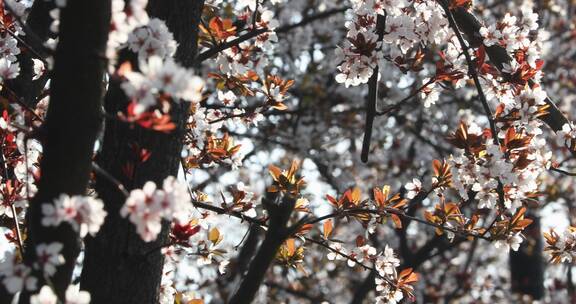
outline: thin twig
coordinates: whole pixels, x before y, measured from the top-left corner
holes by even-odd
[[[266,28],[254,29],[232,40],[222,43],[207,50],[199,54],[196,60],[198,64],[214,56],[223,51],[238,45],[243,42],[256,37],[261,34],[271,31],[278,33],[284,33],[296,28],[306,25],[317,20],[323,19],[342,12],[346,11],[349,7],[343,7],[345,8],[340,8],[326,11],[321,13],[304,18],[303,20],[297,23],[284,26],[273,30]]]
[[[357,208],[352,208],[341,211],[338,211],[322,217],[314,219],[310,221],[306,222],[306,224],[313,224],[326,219],[347,216],[351,216],[359,214],[374,214],[382,216],[393,214],[405,219],[416,222],[460,235],[461,236],[478,238],[490,241],[492,239],[483,235],[463,231],[449,227],[443,225],[430,222],[424,219],[409,215],[398,209],[392,208],[373,209]]]
[[[29,105],[25,103],[23,99],[17,95],[14,91],[7,86],[3,84],[3,89],[10,93],[9,94],[13,96],[16,103],[22,107],[28,112],[41,122],[44,122],[44,119],[37,114]]]
[[[126,197],[130,195],[129,193],[123,184],[108,172],[102,168],[97,164],[94,162],[92,162],[92,168],[95,172],[109,181],[114,184],[119,191]]]
[[[10,204],[12,215],[13,215],[14,227],[16,231],[16,235],[19,249],[20,253],[23,254],[23,243],[20,228],[18,219],[18,215],[13,202],[10,203]],[[0,154],[1,160],[3,164],[5,176],[6,179],[9,179],[9,175],[7,162],[6,158],[4,154],[4,148],[5,140],[3,140],[2,144],[0,147]],[[28,170],[27,166],[25,170]],[[28,183],[28,180],[25,182]]]
[[[0,21],[0,26],[2,26],[3,30],[4,30],[9,33],[10,37],[11,36],[24,46],[33,54],[47,66],[48,66],[48,63],[45,58],[41,55],[32,47],[4,24]]]
[[[446,0],[437,0],[443,8],[447,16],[450,26],[453,30],[460,44],[467,62],[469,75],[471,76],[476,87],[478,94],[489,123],[493,141],[495,145],[500,146],[497,129],[492,112],[489,105],[478,76],[476,65],[469,53],[469,49],[468,45],[464,39],[457,23],[452,13]],[[499,204],[501,208],[505,208],[505,197],[503,184],[499,178],[496,178],[498,183],[497,190],[496,188],[499,198]]]
[[[375,267],[369,266],[361,262],[357,259],[336,249],[335,249],[321,241],[316,240],[308,237],[304,237],[305,240],[325,248],[343,257],[348,260],[352,261],[357,264],[359,265],[366,270],[369,270],[373,271],[380,277],[390,284],[395,285],[395,282],[394,282],[389,278],[385,276],[380,275],[380,274],[376,269]]]
[[[498,134],[493,115],[482,87],[479,78],[477,71],[476,66],[469,53],[469,48],[466,42],[463,37],[461,32],[448,5],[445,0],[438,0],[445,11],[447,16],[450,26],[453,30],[460,44],[467,62],[468,68],[468,73],[472,78],[476,87],[478,94],[486,115],[489,121],[490,127],[492,134],[494,143],[498,145],[499,143],[498,138]]]
[[[12,15],[19,24],[24,31],[27,37],[35,40],[42,48],[44,52],[51,54],[53,51],[43,46],[43,42],[41,38],[29,27],[27,23],[23,21],[19,15],[15,12],[13,8],[8,2],[4,1],[4,6],[8,12]],[[48,67],[48,63],[46,60],[46,56],[41,55],[37,50],[25,41],[19,37],[5,25],[2,23],[0,23],[4,29],[6,29],[10,35],[16,39],[29,50]]]
[[[384,111],[379,111],[374,115],[379,116],[386,115],[399,109],[404,105],[404,103],[408,101],[417,96],[417,94],[421,92],[426,87],[434,82],[434,78],[432,78],[416,90],[412,92],[412,93],[401,100],[383,110]]]
[[[571,176],[576,176],[576,173],[575,172],[571,172],[558,168],[551,167],[550,170],[556,172],[566,175]]]

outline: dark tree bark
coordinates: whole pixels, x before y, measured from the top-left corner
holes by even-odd
[[[273,261],[280,247],[284,242],[294,231],[286,226],[287,225],[295,205],[295,198],[287,194],[280,200],[278,193],[267,193],[262,203],[269,213],[269,225],[263,241],[255,255],[250,263],[247,273],[243,275],[242,280],[228,303],[231,304],[247,304],[252,302],[265,277],[267,271]]]
[[[510,267],[512,287],[512,291],[521,294],[531,296],[533,300],[538,300],[542,298],[544,294],[544,269],[543,246],[542,235],[541,231],[540,220],[538,216],[528,215],[534,222],[524,230],[524,234],[527,238],[521,245],[518,252],[510,251]]]
[[[92,294],[92,303],[157,303],[158,299],[164,257],[158,248],[166,244],[168,239],[169,223],[164,222],[162,231],[156,240],[146,243],[136,234],[134,225],[120,216],[119,211],[126,198],[107,178],[96,178],[96,190],[104,201],[108,216],[98,235],[94,238],[87,238],[84,265],[81,280],[81,287]],[[161,186],[162,181],[168,176],[177,175],[180,162],[180,154],[182,147],[182,136],[188,113],[187,103],[180,106],[174,106],[171,112],[172,119],[178,127],[174,132],[167,134],[131,127],[122,122],[111,120],[106,125],[102,150],[97,157],[97,164],[124,184],[127,189],[141,188],[146,181],[152,181]],[[203,7],[203,0],[154,0],[149,3],[148,11],[150,15],[165,20],[179,45],[175,60],[187,67],[191,67],[196,54],[198,27]],[[105,103],[107,113],[116,113],[127,108],[127,100],[119,86],[119,81],[112,79]],[[134,147],[146,149],[152,154],[146,162],[136,162]],[[122,168],[131,163],[134,167],[133,175],[128,176]]]
[[[68,225],[61,225],[57,228],[45,227],[41,225],[43,203],[50,203],[62,193],[85,195],[90,175],[94,144],[101,126],[101,107],[104,87],[103,80],[105,65],[104,55],[109,29],[111,9],[110,1],[100,0],[71,0],[62,11],[60,29],[60,39],[55,56],[55,63],[51,87],[51,99],[43,129],[43,157],[40,164],[41,172],[37,193],[30,203],[27,215],[28,237],[25,244],[24,262],[31,266],[36,260],[35,246],[41,243],[59,242],[64,244],[63,254],[66,262],[50,280],[57,293],[61,299],[70,282],[76,258],[80,249],[80,241],[77,233]],[[30,294],[26,292],[21,295],[21,303],[26,303]],[[40,280],[38,288],[46,283]],[[40,279],[42,274],[37,274]]]
[[[234,266],[230,268],[230,273],[229,282],[233,281],[237,276],[241,276],[246,271],[250,261],[258,247],[258,243],[260,238],[259,235],[262,228],[255,225],[250,225],[247,237],[243,246],[235,260]]]
[[[362,282],[354,291],[352,299],[350,303],[351,304],[362,304],[368,296],[371,291],[375,288],[375,283],[376,273],[378,273],[374,270],[371,270]]]

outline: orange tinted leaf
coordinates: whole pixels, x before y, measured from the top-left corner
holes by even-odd
[[[329,239],[327,238],[331,235],[333,228],[333,223],[331,219],[330,219],[326,221],[325,221],[323,225],[323,235],[325,239]]]
[[[339,205],[337,200],[333,197],[329,195],[326,195],[326,198],[334,207],[338,208]]]
[[[524,207],[520,207],[512,219],[512,223],[516,223],[517,221],[523,217],[526,211],[526,208]]]
[[[293,160],[291,164],[290,168],[287,175],[289,177],[291,177],[295,175],[299,167],[298,161],[294,160]]]
[[[212,243],[217,244],[219,241],[221,236],[219,231],[217,228],[213,228],[209,231],[209,235],[208,238]]]
[[[354,203],[352,204],[356,205],[360,202],[361,198],[361,192],[360,188],[356,187],[351,191],[350,190],[346,192],[348,195],[349,202]]]
[[[311,224],[305,224],[303,225],[302,225],[296,234],[300,236],[301,236],[308,233],[312,228],[314,226]]]
[[[295,240],[293,238],[286,240],[286,248],[288,249],[288,253],[291,255],[293,255],[295,253],[296,249],[295,244]]]
[[[516,223],[516,227],[524,229],[522,228],[524,228],[530,225],[533,221],[532,219],[523,219],[521,220],[520,220]]]
[[[379,205],[383,204],[385,200],[384,197],[384,196],[380,188],[377,187],[373,189],[374,198],[378,205]]]
[[[393,221],[394,225],[396,229],[401,229],[402,227],[402,222],[399,216],[395,214],[391,214],[391,217]]]
[[[402,270],[400,274],[399,275],[399,280],[403,282],[404,284],[408,284],[413,283],[418,281],[418,274],[414,272],[412,268],[407,268],[403,270]]]
[[[435,176],[440,176],[441,165],[442,165],[440,161],[436,159],[434,159],[433,162],[433,168]]]
[[[270,165],[269,168],[268,168],[271,175],[275,181],[277,181],[282,172],[281,169],[273,165]]]
[[[289,108],[283,103],[280,102],[276,103],[271,107],[280,111],[288,110],[287,109]]]
[[[127,62],[122,63],[116,71],[117,74],[121,77],[122,77],[129,73],[134,69],[132,69],[132,65],[129,61],[125,61]]]

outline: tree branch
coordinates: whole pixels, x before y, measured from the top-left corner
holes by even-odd
[[[467,40],[471,46],[475,47],[483,45],[483,39],[479,32],[482,25],[480,21],[470,12],[463,8],[458,8],[452,11],[455,21],[461,30],[465,33]],[[540,119],[556,132],[561,130],[564,124],[569,123],[568,119],[559,109],[549,96],[545,101],[548,106],[547,115],[540,116]],[[503,47],[496,45],[489,46],[491,47],[486,47],[486,51],[491,61],[501,72],[505,64],[509,64],[512,60],[512,58]],[[535,83],[531,80],[528,82],[532,85]]]
[[[267,28],[254,29],[232,40],[222,43],[207,50],[199,54],[197,58],[197,62],[200,63],[212,57],[225,50],[233,47],[238,45],[243,42],[251,39],[256,37],[261,34],[268,32],[273,31],[277,33],[285,33],[290,31],[296,28],[304,26],[315,21],[324,19],[336,14],[344,12],[349,8],[345,7],[343,8],[333,9],[318,14],[303,18],[303,20],[294,24],[292,24],[277,28],[276,30],[271,30]]]
[[[374,119],[376,115],[376,104],[378,84],[379,67],[377,66],[373,69],[373,73],[368,82],[368,94],[366,102],[366,115],[363,141],[361,155],[361,159],[365,164],[368,160],[373,124]],[[381,41],[383,37],[386,25],[386,15],[378,15],[377,19],[376,28],[376,32],[378,36],[378,41]]]
[[[265,198],[263,199],[263,203],[268,211],[270,217],[268,229],[264,239],[250,265],[247,273],[243,276],[243,280],[229,302],[231,304],[247,304],[252,302],[261,284],[268,269],[272,263],[278,250],[283,243],[290,235],[291,229],[288,229],[287,224],[294,207],[296,199],[288,194],[284,195],[281,201],[279,201],[278,193],[267,193]]]

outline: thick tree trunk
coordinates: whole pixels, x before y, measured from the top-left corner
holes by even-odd
[[[31,202],[27,215],[28,237],[26,241],[24,260],[29,266],[36,260],[35,249],[36,245],[42,243],[59,242],[64,244],[63,254],[65,258],[65,263],[50,280],[58,295],[62,297],[70,282],[76,258],[81,247],[78,233],[72,230],[69,225],[61,225],[55,228],[41,226],[42,212],[42,204],[51,203],[60,193],[75,194],[85,194],[90,175],[94,144],[101,126],[101,109],[103,93],[103,79],[106,62],[103,58],[107,41],[111,10],[110,1],[100,0],[71,0],[62,11],[60,29],[60,41],[56,51],[51,90],[51,99],[45,123],[43,127],[43,157],[41,161],[41,177],[38,183],[38,192]],[[29,295],[25,292],[21,297],[21,303],[26,303]]]
[[[158,248],[167,243],[169,224],[163,222],[163,230],[155,241],[146,243],[136,234],[134,225],[120,216],[119,211],[126,199],[108,179],[96,178],[96,189],[100,196],[104,200],[108,216],[98,235],[85,241],[86,247],[84,266],[81,279],[81,287],[92,293],[92,303],[157,303],[164,259]],[[175,106],[172,112],[172,119],[178,127],[172,134],[166,134],[130,127],[124,123],[112,120],[107,122],[102,150],[96,159],[99,165],[119,180],[129,189],[140,188],[147,181],[152,181],[159,185],[168,176],[177,174],[180,162],[180,154],[182,147],[182,136],[188,111],[184,103],[181,107]],[[179,45],[175,59],[185,67],[190,67],[196,54],[198,26],[203,6],[203,0],[154,0],[149,3],[149,14],[166,21]],[[126,108],[127,101],[116,81],[111,83],[105,105],[107,113],[115,113]],[[136,162],[137,154],[135,147],[148,150],[152,155],[146,162]],[[123,169],[128,164],[134,165],[133,175],[128,177]]]

